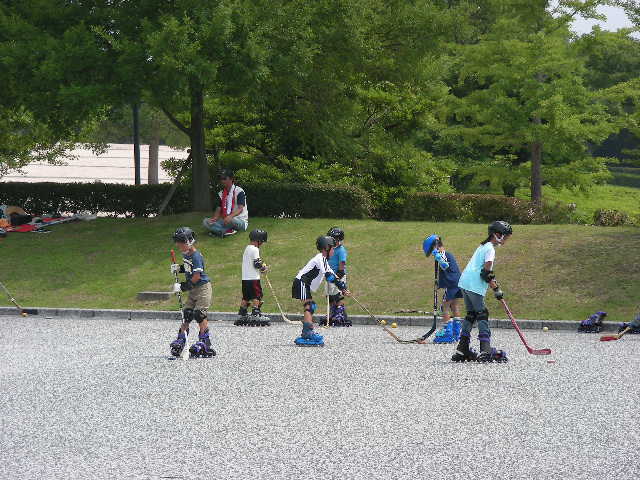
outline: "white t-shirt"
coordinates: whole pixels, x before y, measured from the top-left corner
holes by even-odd
[[[255,268],[254,263],[256,259],[260,258],[259,248],[253,245],[249,244],[245,249],[243,254],[242,271],[242,280],[260,280],[261,276],[259,270]]]
[[[235,217],[248,222],[248,207],[246,198],[246,194],[242,188],[234,184],[231,188],[229,194],[226,199],[226,210],[222,203],[223,194],[224,190],[220,190],[218,194],[219,198],[220,198],[221,216],[224,217],[226,211],[230,212],[239,205],[244,205],[242,212]]]
[[[325,272],[329,272],[335,274],[329,265],[327,259],[320,253],[318,253],[299,271],[296,277],[306,284],[310,286],[312,291],[316,292],[325,276]]]

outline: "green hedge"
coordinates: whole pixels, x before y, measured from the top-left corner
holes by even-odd
[[[30,183],[10,182],[0,184],[0,204],[18,205],[34,215],[56,212],[70,212],[91,211],[115,216],[144,217],[155,215],[170,186],[169,184],[135,186],[122,184],[92,183]],[[373,209],[369,195],[361,189],[353,187],[299,184],[247,184],[242,187],[247,191],[250,216],[282,216],[313,218],[321,217],[332,218],[363,218],[371,216]],[[190,194],[188,186],[180,186],[176,191],[165,213],[177,213],[190,211]]]
[[[424,192],[409,195],[404,205],[402,218],[406,220],[439,221],[458,221],[487,223],[497,219],[503,220],[516,224],[547,223],[573,223],[573,210],[568,206],[557,204],[543,204],[542,208],[536,210],[530,202],[518,198],[495,195],[473,194],[448,194]]]

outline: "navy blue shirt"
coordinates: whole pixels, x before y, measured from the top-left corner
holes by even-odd
[[[192,285],[196,286],[201,286],[211,281],[205,271],[205,267],[203,255],[198,251],[196,251],[192,254],[182,254],[184,262],[183,263],[186,279],[189,283],[195,273],[200,273],[200,280]]]
[[[438,275],[438,288],[451,288],[458,287],[458,284],[461,274],[459,267],[454,256],[451,252],[445,251],[445,255],[447,262],[449,265],[448,269],[444,270],[438,263],[439,272]]]

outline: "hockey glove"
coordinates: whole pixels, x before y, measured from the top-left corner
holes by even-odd
[[[340,279],[342,279],[345,275],[345,271],[340,269],[336,271],[336,276]]]
[[[435,259],[443,270],[447,270],[449,268],[449,264],[445,259],[442,253],[436,250],[433,254],[435,258]]]
[[[502,300],[504,297],[503,293],[498,285],[495,285],[497,286],[493,288],[495,298],[498,300]]]
[[[268,265],[264,264],[259,270],[261,273],[265,274],[269,272],[270,272],[271,267]]]
[[[188,291],[192,289],[193,288],[193,284],[192,286],[191,282],[186,281],[184,282],[179,283],[181,291]]]

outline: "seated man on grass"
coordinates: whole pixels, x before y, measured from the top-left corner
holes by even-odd
[[[203,226],[209,230],[209,234],[213,236],[225,237],[248,229],[248,212],[245,192],[242,188],[234,184],[234,175],[231,170],[225,169],[221,173],[219,178],[223,188],[218,194],[220,202],[215,211],[213,217],[203,219]]]

